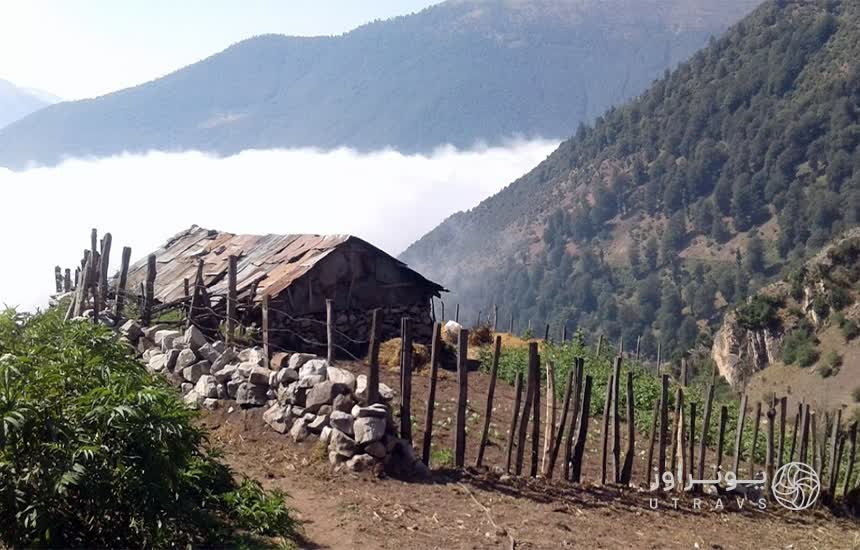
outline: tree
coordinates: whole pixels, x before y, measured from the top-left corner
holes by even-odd
[[[765,267],[764,256],[764,244],[757,232],[753,234],[748,243],[743,264],[745,269],[752,274],[759,274],[763,272]]]
[[[667,261],[674,256],[682,249],[686,236],[686,220],[683,211],[678,211],[671,217],[663,234],[662,243],[663,261]]]
[[[628,248],[628,261],[630,265],[634,277],[638,278],[641,274],[641,258],[639,252],[639,247],[637,243],[633,242]]]
[[[643,254],[645,261],[645,263],[649,271],[656,271],[658,264],[658,249],[659,245],[655,236],[651,235],[646,242]]]

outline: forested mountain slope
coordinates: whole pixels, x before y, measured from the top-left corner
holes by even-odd
[[[0,131],[0,166],[19,169],[31,162],[50,165],[67,156],[101,156],[130,151],[195,149],[230,154],[249,148],[350,146],[364,151],[391,146],[401,151],[427,152],[444,143],[467,148],[480,141],[495,144],[514,136],[557,138],[568,137],[580,121],[591,121],[608,107],[640,93],[668,67],[674,67],[756,6],[760,0],[582,0],[450,0],[412,15],[368,24],[341,36],[304,38],[270,35],[245,40],[214,56],[149,83],[93,99],[59,104]]]
[[[665,349],[684,350],[700,337],[707,342],[726,305],[736,302],[783,270],[795,266],[839,231],[860,221],[860,65],[860,2],[770,0],[635,100],[600,117],[592,127],[583,126],[541,165],[470,211],[454,215],[403,253],[402,260],[455,292],[447,300],[463,303],[470,315],[495,303],[524,320],[563,322],[631,342],[644,333],[644,351],[653,354],[659,340]]]

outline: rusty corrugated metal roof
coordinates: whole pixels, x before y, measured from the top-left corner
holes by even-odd
[[[209,293],[215,295],[226,295],[228,262],[229,255],[237,255],[237,293],[240,298],[256,283],[258,288],[254,298],[258,303],[264,293],[274,297],[307,273],[321,260],[338,247],[351,240],[358,241],[377,253],[389,256],[385,252],[351,235],[319,235],[303,234],[281,235],[238,235],[201,228],[195,225],[173,237],[154,253],[156,258],[155,300],[164,304],[184,298],[184,281],[186,277],[193,286],[199,258],[204,260],[204,277]],[[144,257],[129,268],[127,289],[130,293],[137,294],[139,285],[145,282],[148,258]],[[413,271],[419,281],[425,281],[436,292],[444,289]],[[405,268],[406,264],[391,258]]]

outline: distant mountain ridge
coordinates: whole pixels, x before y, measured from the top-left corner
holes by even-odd
[[[19,87],[8,81],[0,79],[0,129],[48,105],[61,101],[56,96],[39,90],[33,90]]]
[[[663,359],[697,346],[706,348],[725,310],[780,274],[789,272],[841,231],[860,223],[860,3],[807,0],[769,0],[635,100],[604,113],[592,127],[583,127],[533,170],[467,212],[456,213],[402,253],[401,260],[453,291],[445,300],[461,303],[461,316],[470,319],[497,304],[505,316],[512,311],[520,323],[528,322],[563,324],[631,344],[641,337],[642,353],[653,356],[662,343]]]
[[[0,131],[0,166],[21,169],[29,163],[53,164],[68,156],[103,156],[123,152],[201,150],[227,155],[252,148],[349,146],[363,151],[391,147],[405,152],[428,151],[444,143],[466,148],[480,142],[494,144],[514,136],[562,138],[609,107],[642,91],[651,81],[701,47],[758,4],[758,0],[726,0],[716,5],[707,0],[450,0],[412,15],[371,23],[338,37],[301,38],[272,35],[255,37],[235,45],[218,54],[159,79],[97,98],[55,105]]]

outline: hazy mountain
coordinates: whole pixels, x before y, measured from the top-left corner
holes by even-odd
[[[841,230],[860,223],[860,2],[795,1],[769,1],[631,103],[609,111],[591,127],[581,129],[535,169],[468,212],[455,214],[404,252],[402,260],[455,292],[448,300],[462,303],[467,320],[496,302],[505,314],[512,309],[523,324],[530,317],[540,326],[546,320],[624,338],[629,348],[641,334],[644,352],[653,354],[660,341],[664,351],[685,349],[697,342],[706,345],[727,304],[735,303],[783,271],[789,271]]]
[[[50,104],[58,102],[59,98],[45,92],[17,87],[10,82],[0,79],[0,128],[24,117]]]
[[[28,160],[51,164],[68,155],[106,155],[127,151],[201,149],[227,154],[250,148],[311,146],[329,148],[345,145],[365,150],[390,146],[403,151],[426,151],[445,143],[468,147],[480,141],[493,143],[515,135],[564,138],[581,122],[591,120],[609,106],[636,95],[664,71],[686,58],[758,4],[756,0],[585,0],[451,0],[412,15],[371,23],[338,37],[299,38],[273,35],[249,39],[205,60],[154,81],[94,99],[59,104],[0,131],[0,165],[21,168]]]

